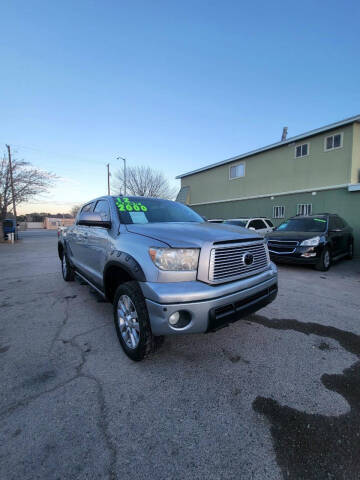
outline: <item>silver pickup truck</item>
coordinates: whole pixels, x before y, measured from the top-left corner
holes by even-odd
[[[105,298],[113,303],[115,327],[121,345],[128,356],[134,360],[140,360],[154,350],[164,335],[210,332],[216,330],[256,311],[274,300],[277,294],[277,269],[270,260],[266,240],[251,231],[230,225],[207,223],[191,209],[179,203],[165,200],[141,197],[106,196],[91,201],[83,206],[78,214],[74,225],[60,232],[58,248],[64,281],[71,281],[77,275],[87,282]]]

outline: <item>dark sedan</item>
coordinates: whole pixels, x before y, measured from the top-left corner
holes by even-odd
[[[290,218],[279,226],[271,233],[267,234],[269,252],[272,260],[277,263],[293,263],[310,264],[314,265],[316,269],[323,271],[328,270],[332,262],[343,257],[352,258],[353,254],[353,232],[351,227],[340,217],[334,214],[318,214],[320,215],[302,216],[298,216]]]

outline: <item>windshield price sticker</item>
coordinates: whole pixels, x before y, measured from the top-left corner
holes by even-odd
[[[322,219],[314,218],[315,221],[326,223],[326,220]]]
[[[118,197],[116,200],[116,204],[120,212],[126,212],[126,211],[130,212],[134,211],[141,212],[139,211],[145,212],[148,210],[146,206],[142,205],[141,202],[136,202],[130,201],[127,197],[123,197],[123,198]]]

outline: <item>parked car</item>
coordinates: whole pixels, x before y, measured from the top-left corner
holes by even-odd
[[[268,245],[271,259],[276,262],[311,264],[321,271],[328,270],[332,262],[344,257],[351,259],[353,256],[353,247],[354,241],[352,228],[342,218],[335,214],[322,214],[307,216],[299,216],[293,217],[284,222],[271,233],[267,235]]]
[[[62,274],[65,281],[73,280],[75,274],[87,282],[104,297],[113,303],[114,322],[119,341],[126,354],[134,360],[141,360],[159,344],[158,338],[164,335],[208,332],[216,330],[256,311],[274,300],[277,294],[277,271],[269,256],[266,241],[256,233],[229,225],[207,223],[194,211],[182,204],[165,200],[140,197],[118,197],[106,196],[91,201],[83,206],[76,219],[75,224],[60,231],[58,250],[62,268]]]
[[[249,229],[254,230],[261,235],[265,236],[265,234],[273,231],[274,226],[270,219],[263,217],[248,217],[250,218],[245,218],[229,219],[224,221],[225,224],[235,225]]]

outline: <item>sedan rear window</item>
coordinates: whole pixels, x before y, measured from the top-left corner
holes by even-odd
[[[327,219],[324,217],[320,217],[318,218],[294,218],[290,219],[282,224],[275,229],[281,231],[306,232],[325,232],[327,224]]]
[[[119,214],[121,223],[126,224],[162,223],[191,222],[205,223],[203,218],[191,209],[180,203],[167,200],[141,197],[113,197]]]

